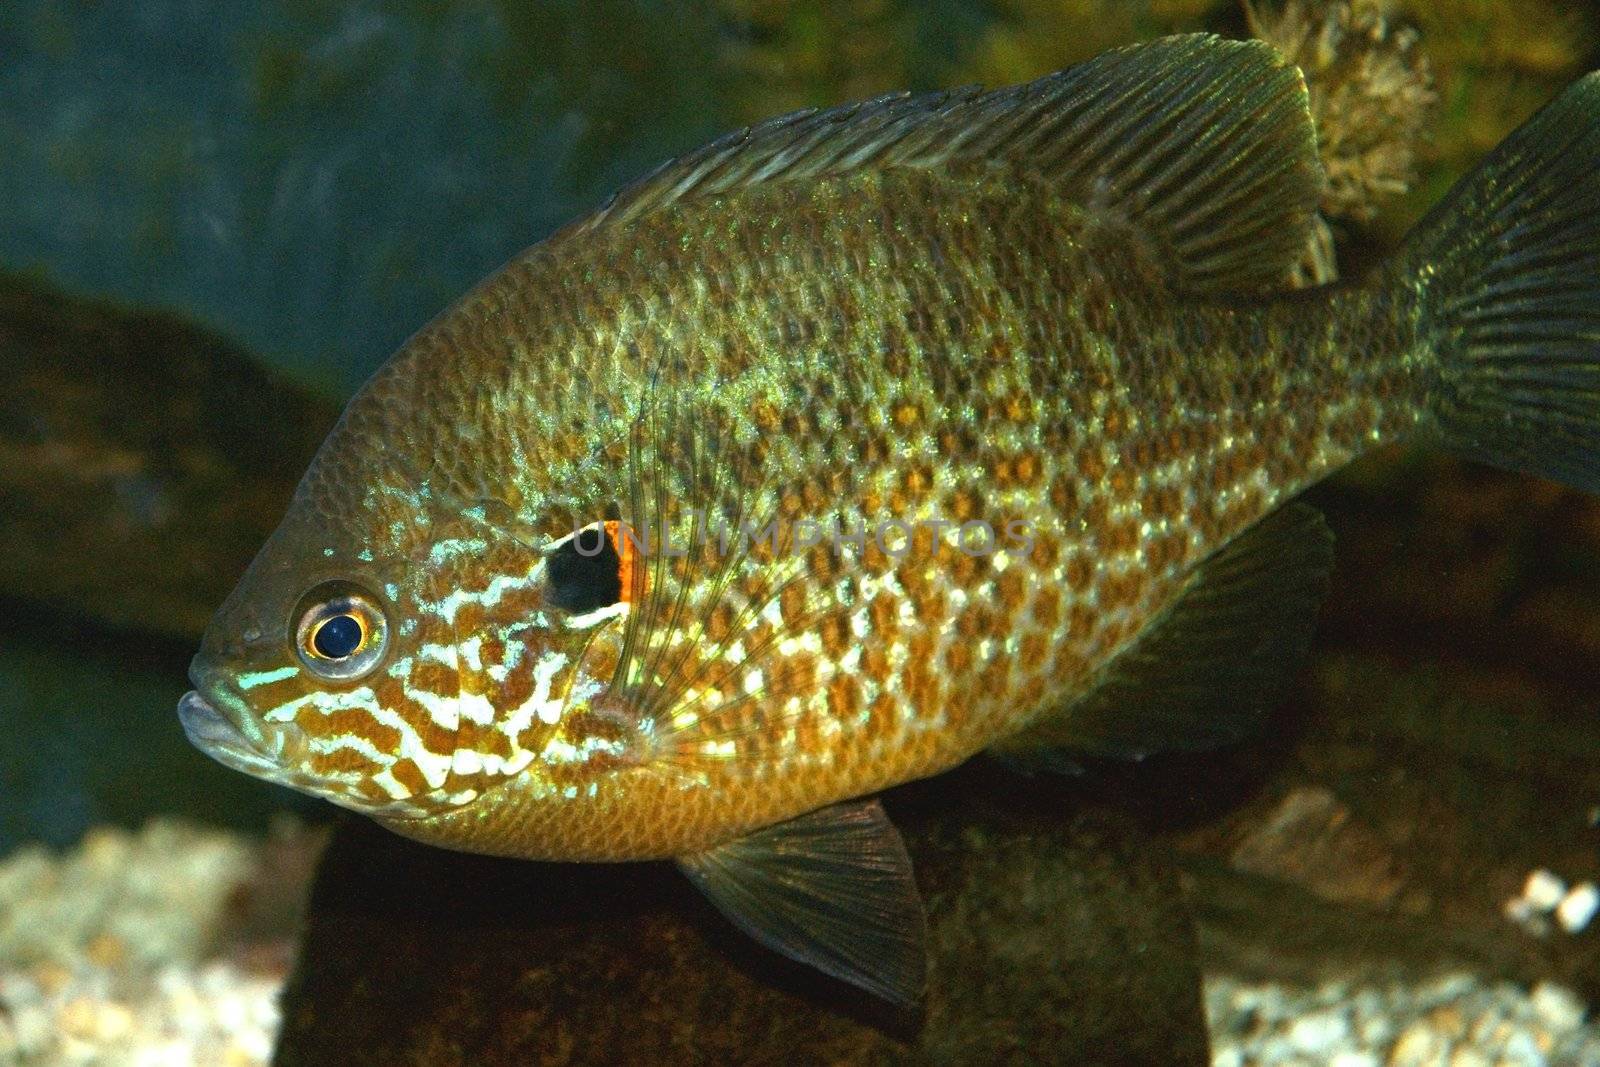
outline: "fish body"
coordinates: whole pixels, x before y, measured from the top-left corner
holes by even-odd
[[[475,637],[478,660],[513,660],[503,679],[455,661],[463,684],[486,699],[485,728],[469,738],[448,718],[435,755],[453,760],[450,789],[500,790],[499,813],[430,821],[423,834],[484,850],[544,858],[631,859],[677,856],[834,801],[940,771],[1014,733],[1069,699],[1175,597],[1191,567],[1304,485],[1419,418],[1413,377],[1397,335],[1353,361],[1326,359],[1374,312],[1367,301],[1290,301],[1273,315],[1223,302],[1171,302],[1110,250],[1086,249],[1080,211],[1006,175],[989,189],[875,175],[685,205],[619,232],[544,245],[415,339],[354,406],[324,454],[370,455],[402,416],[423,483],[446,486],[451,503],[413,489],[415,477],[387,489],[397,518],[495,501],[503,529],[527,526],[496,554],[479,552],[491,524],[453,540],[407,523],[405,552],[465,552],[437,597],[418,599],[419,640],[442,647]],[[723,547],[704,514],[739,498],[723,517],[729,553],[779,536],[776,558],[695,563],[685,605],[651,637],[671,652],[628,682],[654,715],[589,716],[584,700],[566,702],[552,724],[529,704],[616,674],[611,646],[557,642],[543,657],[517,631],[528,626],[541,578],[523,544],[549,544],[601,517],[628,492],[628,419],[648,393],[669,391],[742,452],[708,495],[684,475],[668,489],[703,513],[668,522],[646,505],[633,528],[667,551]],[[456,694],[429,656],[392,666],[379,705],[401,709],[425,748],[430,708]],[[389,743],[362,773],[414,783],[428,766]],[[465,749],[525,766],[506,775],[460,772]]]
[[[1192,36],[1124,50],[1017,90],[894,98],[776,121],[707,146],[521,256],[420,332],[354,398],[305,477],[289,513],[208,631],[180,715],[198,745],[234,767],[326,797],[426,842],[473,851],[558,861],[676,858],[732,919],[767,943],[894,1000],[914,1000],[920,985],[920,911],[902,847],[870,795],[995,749],[1019,757],[1065,749],[1131,755],[1238,740],[1267,707],[1308,638],[1331,550],[1321,519],[1290,497],[1374,446],[1427,433],[1471,455],[1593,486],[1596,296],[1572,271],[1595,261],[1592,170],[1563,192],[1527,177],[1540,151],[1597,154],[1588,80],[1488,166],[1518,179],[1465,184],[1394,261],[1352,285],[1284,292],[1321,189],[1302,80],[1263,47]],[[826,918],[840,912],[868,929],[852,947]]]

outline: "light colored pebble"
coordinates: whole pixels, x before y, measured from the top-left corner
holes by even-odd
[[[1380,1067],[1381,1061],[1371,1053],[1363,1052],[1342,1051],[1334,1055],[1329,1062],[1330,1067]]]
[[[1576,935],[1585,929],[1600,908],[1600,890],[1592,882],[1584,882],[1573,888],[1564,896],[1556,910],[1557,919],[1565,932]]]
[[[1526,1031],[1517,1030],[1510,1035],[1504,1047],[1502,1055],[1508,1061],[1521,1067],[1546,1067],[1547,1059],[1537,1035]]]
[[[1403,1032],[1391,1051],[1387,1061],[1393,1067],[1432,1067],[1442,1061],[1447,1051],[1447,1040],[1422,1021],[1417,1021]]]
[[[1541,868],[1530,872],[1525,882],[1522,897],[1533,907],[1541,911],[1548,912],[1555,909],[1566,894],[1567,887],[1565,882],[1548,870]]]
[[[1350,1029],[1347,1019],[1335,1011],[1324,1011],[1302,1016],[1293,1023],[1288,1036],[1290,1043],[1312,1052],[1322,1052],[1329,1048],[1336,1047],[1345,1039]]]
[[[1563,1032],[1574,1030],[1581,1026],[1586,1016],[1586,1008],[1580,999],[1567,989],[1548,982],[1540,982],[1534,988],[1530,1004],[1540,1018],[1551,1028]]]
[[[1531,991],[1508,982],[1491,983],[1471,974],[1456,974],[1414,984],[1399,982],[1359,985],[1347,981],[1307,987],[1248,982],[1216,974],[1207,976],[1206,1000],[1211,1021],[1214,1067],[1298,1067],[1305,1064],[1362,1067],[1566,1067],[1600,1064],[1600,1029],[1586,1022],[1584,1004],[1569,990],[1546,982]],[[1252,1007],[1248,1014],[1230,1010],[1241,1003]]]
[[[1466,1037],[1467,1023],[1456,1000],[1431,1010],[1427,1017],[1427,1022],[1433,1031],[1444,1036],[1453,1042]]]

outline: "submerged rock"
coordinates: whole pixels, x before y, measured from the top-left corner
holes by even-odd
[[[1252,827],[1230,856],[1233,868],[1302,885],[1328,899],[1384,905],[1393,902],[1404,882],[1395,858],[1379,836],[1356,820],[1329,790],[1319,787],[1293,789],[1261,825]]]
[[[247,355],[216,337],[172,318],[75,298],[30,280],[0,274],[0,366],[5,367],[0,399],[0,574],[0,590],[65,615],[85,616],[121,627],[189,638],[199,632],[278,519],[299,477],[336,415],[336,406],[265,372]]]
[[[733,929],[666,864],[582,865],[528,863],[449,853],[408,842],[360,819],[338,828],[313,891],[301,957],[285,994],[278,1064],[379,1064],[791,1062],[843,1063],[1108,1062],[1180,1066],[1207,1062],[1206,1042],[1192,932],[1173,870],[1128,820],[1100,811],[1029,810],[1001,814],[986,798],[1024,791],[1015,780],[977,769],[892,796],[890,810],[905,831],[930,914],[931,982],[923,1019],[897,1017],[888,1007],[760,948]]]

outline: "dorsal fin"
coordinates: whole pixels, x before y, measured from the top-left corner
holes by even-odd
[[[665,165],[624,190],[568,234],[621,225],[677,203],[728,193],[756,183],[812,180],[864,169],[921,168],[973,173],[987,166],[1006,166],[1037,174],[1106,225],[1135,231],[1154,262],[1169,270],[1173,284],[1189,292],[1260,288],[1281,283],[1305,246],[1323,181],[1303,77],[1268,45],[1201,34],[1166,38],[1110,52],[1031,83],[987,92],[972,87],[923,95],[893,94],[828,110],[789,114],[728,135]]]

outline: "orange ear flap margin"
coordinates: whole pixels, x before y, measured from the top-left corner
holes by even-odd
[[[639,545],[635,536],[631,530],[625,530],[622,523],[616,520],[606,520],[604,524],[605,531],[619,559],[620,602],[632,603],[642,591],[644,570],[636,567]],[[639,586],[634,586],[637,579]]]

